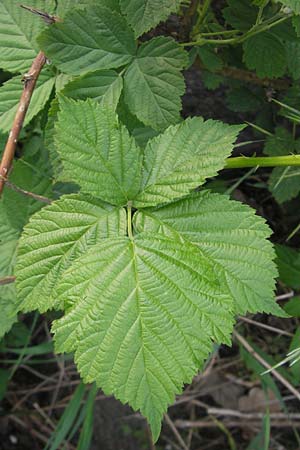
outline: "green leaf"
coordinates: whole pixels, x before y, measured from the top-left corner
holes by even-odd
[[[181,124],[170,127],[162,134],[148,142],[145,152],[141,192],[133,202],[136,207],[150,206],[169,201],[186,195],[192,190],[204,183],[207,178],[214,176],[224,167],[225,160],[230,154],[233,148],[233,144],[238,133],[243,127],[238,125],[230,126],[214,120],[203,121],[199,116],[185,121]]]
[[[299,16],[296,16],[292,17],[292,23],[296,33],[299,38],[300,36],[300,18]]]
[[[63,95],[70,97],[76,100],[84,100],[88,98],[91,98],[99,102],[102,106],[112,108],[110,109],[116,110],[123,87],[123,79],[116,71],[110,70],[100,70],[98,71],[92,72],[77,78],[72,81],[65,86],[62,92]]]
[[[59,17],[63,18],[69,11],[75,9],[73,8],[80,9],[84,9],[88,6],[92,4],[96,0],[57,0],[57,6],[56,13]],[[120,13],[119,1],[117,0],[97,0],[97,4],[103,6],[107,7],[110,9]]]
[[[224,77],[223,77],[220,75],[206,71],[202,71],[201,76],[206,89],[210,90],[214,90],[218,88],[224,81]]]
[[[287,61],[289,73],[290,73],[294,80],[298,80],[300,77],[300,42],[298,41],[296,42],[286,42]]]
[[[289,287],[296,289],[300,289],[300,252],[286,246],[280,245],[276,245],[277,262],[279,273],[279,277],[281,281]]]
[[[20,308],[24,311],[37,309],[44,311],[53,308],[63,308],[63,302],[55,294],[56,284],[62,274],[73,262],[77,258],[91,246],[102,240],[104,237],[124,235],[126,231],[126,220],[124,210],[114,208],[92,197],[73,194],[63,197],[33,216],[25,228],[20,241],[16,271],[18,275],[17,285],[22,301]]]
[[[0,278],[7,276],[11,276],[14,272],[16,249],[19,237],[24,226],[31,214],[41,207],[41,203],[36,201],[29,197],[26,197],[10,189],[6,188],[0,202]],[[20,160],[14,165],[14,169],[10,177],[10,181],[23,189],[40,194],[50,194],[50,183],[44,176],[37,173],[30,167]],[[16,310],[19,303],[17,299],[14,284],[0,286],[0,337],[2,337],[11,327],[16,320]]]
[[[269,179],[268,187],[270,191],[278,203],[283,203],[297,197],[300,192],[300,167],[295,167],[290,166],[286,167],[280,167],[274,168]]]
[[[95,382],[107,394],[113,394],[124,403],[128,402],[135,410],[139,409],[150,423],[154,439],[158,438],[162,416],[168,405],[174,401],[176,393],[181,392],[184,383],[190,382],[210,350],[212,341],[219,340],[227,342],[232,328],[232,301],[222,293],[222,287],[214,275],[213,267],[195,246],[158,235],[141,234],[132,240],[126,237],[106,240],[94,246],[66,271],[58,287],[59,296],[71,305],[65,317],[54,322],[55,342],[57,351],[75,351],[75,361],[85,382]],[[219,315],[214,314],[216,310],[220,311]]]
[[[299,0],[279,0],[283,5],[288,7],[289,8],[294,12],[297,14],[300,14],[300,5]]]
[[[159,24],[162,21],[166,20],[171,13],[177,12],[183,0],[120,0],[120,3],[122,11],[127,17],[128,21],[134,30],[137,37]]]
[[[283,44],[276,35],[270,32],[264,32],[251,37],[245,41],[243,45],[244,51],[244,61],[249,69],[254,69],[260,78],[268,77],[271,78],[276,78],[284,75],[286,70],[286,55],[285,48]]]
[[[222,10],[223,14],[226,23],[239,30],[245,31],[251,28],[255,23],[257,16],[258,8],[250,4],[249,0],[227,0],[228,6]]]
[[[288,301],[283,307],[286,312],[288,315],[296,318],[300,318],[300,297],[294,297]],[[299,266],[299,274],[300,272],[300,264]]]
[[[38,41],[41,47],[46,54],[61,71],[73,75],[79,75],[100,69],[107,69],[116,68],[131,62],[136,51],[136,45],[133,34],[127,25],[124,18],[114,11],[100,5],[95,4],[87,7],[84,11],[75,9],[67,14],[63,22],[57,23],[53,25],[40,35]]]
[[[64,181],[72,181],[80,185],[82,190],[112,204],[123,205],[134,199],[138,192],[140,187],[142,157],[140,149],[136,145],[134,139],[130,137],[126,128],[118,122],[116,114],[109,109],[105,109],[92,100],[76,102],[65,98],[61,103],[61,110],[58,114],[59,119],[56,126],[56,134],[55,141],[57,150],[63,163],[64,171]]]
[[[277,274],[276,267],[273,261],[275,254],[271,244],[267,239],[272,233],[263,219],[255,215],[254,210],[238,202],[232,201],[226,196],[218,194],[212,194],[208,191],[203,191],[165,206],[140,211],[136,217],[135,226],[139,232],[163,233],[173,238],[180,239],[192,243],[199,248],[206,257],[210,259],[219,275],[219,279],[223,279],[234,301],[236,313],[241,314],[258,311],[283,315],[282,311],[274,300],[275,278]]]
[[[216,54],[214,50],[207,46],[202,46],[197,49],[197,51],[202,62],[205,67],[209,70],[213,72],[222,69],[223,65],[223,62],[220,56]]]
[[[187,54],[172,38],[162,37],[157,37],[141,45],[138,51],[137,56],[125,73],[124,84],[125,100],[128,105],[131,112],[137,116],[139,120],[157,130],[164,130],[168,125],[180,122],[181,98],[185,90],[185,84],[181,71],[188,62]]]
[[[10,130],[18,107],[23,87],[21,80],[21,76],[15,76],[0,87],[0,129],[2,132],[6,132]],[[55,79],[50,72],[46,71],[41,73],[34,91],[29,108],[24,121],[24,127],[43,109],[49,98],[55,83]]]
[[[31,13],[21,8],[19,0],[1,0],[0,5],[0,40],[1,44],[0,67],[5,70],[12,72],[19,72],[29,69],[38,52],[39,48],[36,42],[36,38],[42,30],[46,28],[46,24]],[[53,14],[55,7],[55,0],[30,0],[25,2],[26,6],[30,6]]]
[[[287,166],[289,167],[280,167],[274,168],[269,179],[269,188],[277,202],[282,203],[296,197],[300,191],[300,168]],[[263,152],[271,156],[283,156],[290,153],[296,154],[300,154],[300,140],[295,140],[291,134],[285,129],[281,127],[277,127],[274,135],[268,137]]]
[[[229,109],[236,112],[252,112],[252,111],[256,112],[261,109],[263,104],[261,92],[259,94],[252,89],[248,88],[245,86],[239,86],[241,87],[234,88],[229,91],[226,97],[227,104]]]

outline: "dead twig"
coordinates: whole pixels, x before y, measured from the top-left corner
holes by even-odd
[[[21,131],[32,96],[37,80],[46,61],[46,57],[43,52],[39,52],[30,69],[23,77],[24,87],[21,97],[13,123],[4,151],[0,167],[0,196],[1,196],[6,180],[11,170],[19,135]]]
[[[260,356],[246,340],[246,339],[241,336],[237,331],[234,331],[233,334],[235,337],[248,352],[264,367],[267,369],[272,369],[272,375],[283,385],[300,401],[300,394],[298,390],[293,386],[275,369],[274,368],[273,370],[271,365]]]
[[[176,427],[168,415],[169,414],[164,414],[164,418],[166,422],[172,431],[178,442],[182,448],[184,450],[189,450],[187,446],[181,436]]]
[[[0,281],[0,286],[6,285],[9,284],[14,283],[16,278],[15,276],[6,276],[8,277],[1,278]]]
[[[37,201],[39,201],[43,203],[50,204],[52,203],[51,199],[48,198],[23,189],[10,182],[7,178],[3,177],[0,174],[0,181],[3,180],[7,187],[8,187],[16,192],[21,194],[27,197],[29,197]]]
[[[259,327],[278,334],[287,336],[292,337],[293,337],[293,334],[281,329],[276,328],[266,324],[258,322],[252,319],[245,317],[239,317],[239,320]]]
[[[16,149],[18,140],[30,103],[38,78],[46,62],[46,57],[44,53],[40,51],[34,60],[28,72],[24,74],[23,79],[24,87],[10,133],[5,147],[0,165],[0,197],[2,193],[4,186],[11,171]],[[22,7],[33,13],[38,15],[51,24],[60,20],[60,19],[55,16],[51,16],[48,14],[30,7],[22,5]]]

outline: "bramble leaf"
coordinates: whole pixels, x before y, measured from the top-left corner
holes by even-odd
[[[300,4],[299,0],[276,0],[278,1],[285,6],[286,6],[296,13],[296,14],[300,14]]]
[[[273,169],[269,179],[269,189],[278,203],[282,203],[296,197],[300,192],[300,171],[299,167],[294,167],[289,166],[285,167],[277,167]],[[285,129],[281,127],[277,127],[274,135],[268,137],[263,152],[270,156],[283,156],[289,153],[300,154],[300,139],[294,139],[292,135]]]
[[[1,44],[0,61],[0,67],[11,72],[19,72],[28,70],[37,54],[39,49],[36,39],[40,32],[46,28],[46,24],[29,12],[21,8],[19,0],[1,0],[0,5],[0,40]],[[50,14],[54,13],[55,5],[55,0],[26,0],[26,6],[30,6],[40,10],[46,11]]]
[[[280,280],[288,286],[294,289],[300,289],[300,252],[286,246],[277,244],[275,247],[277,257],[276,261],[278,266]]]
[[[4,192],[0,202],[0,278],[13,275],[16,255],[16,249],[21,232],[29,217],[43,205],[29,197],[24,196],[7,188]],[[51,190],[49,180],[42,174],[36,173],[33,167],[24,164],[23,160],[19,160],[15,165],[10,181],[22,188],[39,194],[50,195]],[[16,313],[19,302],[17,298],[14,283],[8,285],[0,286],[0,338],[8,331],[17,318]]]
[[[79,75],[100,69],[107,69],[116,68],[131,62],[136,52],[136,45],[133,33],[126,23],[125,19],[118,13],[100,5],[93,4],[82,10],[73,10],[66,14],[64,21],[53,25],[39,36],[38,41],[41,47],[46,54],[61,71],[73,75]]]
[[[192,190],[204,183],[207,178],[214,176],[224,167],[225,160],[231,153],[238,133],[244,127],[239,125],[230,126],[214,120],[203,121],[199,116],[185,121],[181,124],[169,127],[164,133],[149,141],[145,150],[143,169],[143,175],[141,191],[133,202],[136,207],[145,207],[167,202],[186,195]]]
[[[123,87],[123,79],[116,71],[110,70],[100,70],[98,71],[92,72],[77,78],[67,84],[62,91],[62,94],[76,100],[84,100],[88,98],[91,98],[99,102],[103,106],[116,110]]]
[[[264,32],[253,36],[246,40],[243,45],[244,51],[244,61],[249,69],[254,69],[259,77],[262,78],[266,77],[273,78],[283,76],[286,70],[286,53],[284,45],[277,36],[277,35],[270,32]]]
[[[63,181],[72,181],[81,186],[82,191],[96,196],[112,204],[123,205],[136,197],[140,187],[142,155],[133,138],[129,136],[127,129],[119,123],[116,115],[111,109],[105,109],[92,100],[76,102],[65,98],[60,102],[61,106],[58,116],[55,141],[57,149],[63,164]]]
[[[21,81],[21,76],[15,76],[0,87],[0,130],[4,132],[9,131],[12,125],[18,106],[23,89],[23,85]],[[55,83],[55,79],[51,73],[47,71],[43,71],[39,77],[35,90],[34,90],[30,105],[24,121],[24,127],[43,109],[49,98]]]
[[[63,276],[58,287],[58,296],[69,305],[66,316],[54,323],[56,350],[61,351],[75,351],[75,362],[85,382],[95,382],[108,394],[113,393],[117,398],[140,410],[150,423],[154,439],[158,438],[163,414],[175,398],[175,394],[181,392],[184,383],[190,382],[210,350],[212,341],[227,342],[232,328],[232,302],[222,291],[222,287],[215,276],[213,268],[197,247],[158,235],[140,234],[132,240],[126,237],[106,240],[94,246],[77,261]]]
[[[52,308],[63,309],[63,303],[55,294],[56,284],[62,274],[73,262],[77,258],[91,246],[102,240],[104,237],[124,235],[126,231],[126,218],[123,210],[114,208],[92,197],[74,194],[64,197],[38,212],[26,226],[21,238],[16,270],[18,274],[17,287],[22,294],[21,310],[26,311],[37,309],[44,311]]]
[[[163,233],[171,238],[184,240],[197,246],[213,264],[221,279],[223,274],[225,282],[234,301],[236,313],[241,314],[258,311],[282,315],[281,309],[276,305],[274,298],[275,278],[277,274],[276,267],[273,261],[275,254],[271,243],[267,239],[272,233],[263,219],[255,215],[254,210],[238,202],[229,200],[228,196],[217,194],[212,194],[208,191],[203,191],[173,203],[153,209],[146,209],[137,213],[135,220],[135,226],[139,232]]]
[[[121,7],[122,11],[127,17],[128,22],[130,23],[135,32],[136,37],[137,37],[154,27],[160,22],[166,20],[171,13],[177,12],[178,9],[183,0],[120,0]]]
[[[185,87],[184,81],[181,71],[187,64],[187,54],[173,39],[165,37],[157,37],[141,45],[134,60],[127,69],[125,74],[124,83],[125,101],[132,113],[136,115],[139,120],[157,130],[164,130],[168,125],[180,122],[181,97],[184,93]]]

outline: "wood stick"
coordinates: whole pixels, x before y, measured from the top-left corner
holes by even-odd
[[[39,52],[37,56],[34,60],[30,69],[23,77],[24,87],[13,123],[4,151],[0,167],[0,197],[3,191],[5,180],[8,176],[11,170],[18,140],[31,99],[38,78],[42,69],[46,62],[46,57],[43,52]]]

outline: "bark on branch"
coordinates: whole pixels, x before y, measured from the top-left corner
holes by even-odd
[[[37,80],[46,61],[46,58],[43,52],[39,52],[39,53],[33,62],[29,71],[24,75],[23,79],[24,87],[13,123],[4,151],[0,167],[0,197],[4,188],[5,180],[9,174],[12,167],[17,144],[20,132],[23,126],[24,121],[32,96]]]

